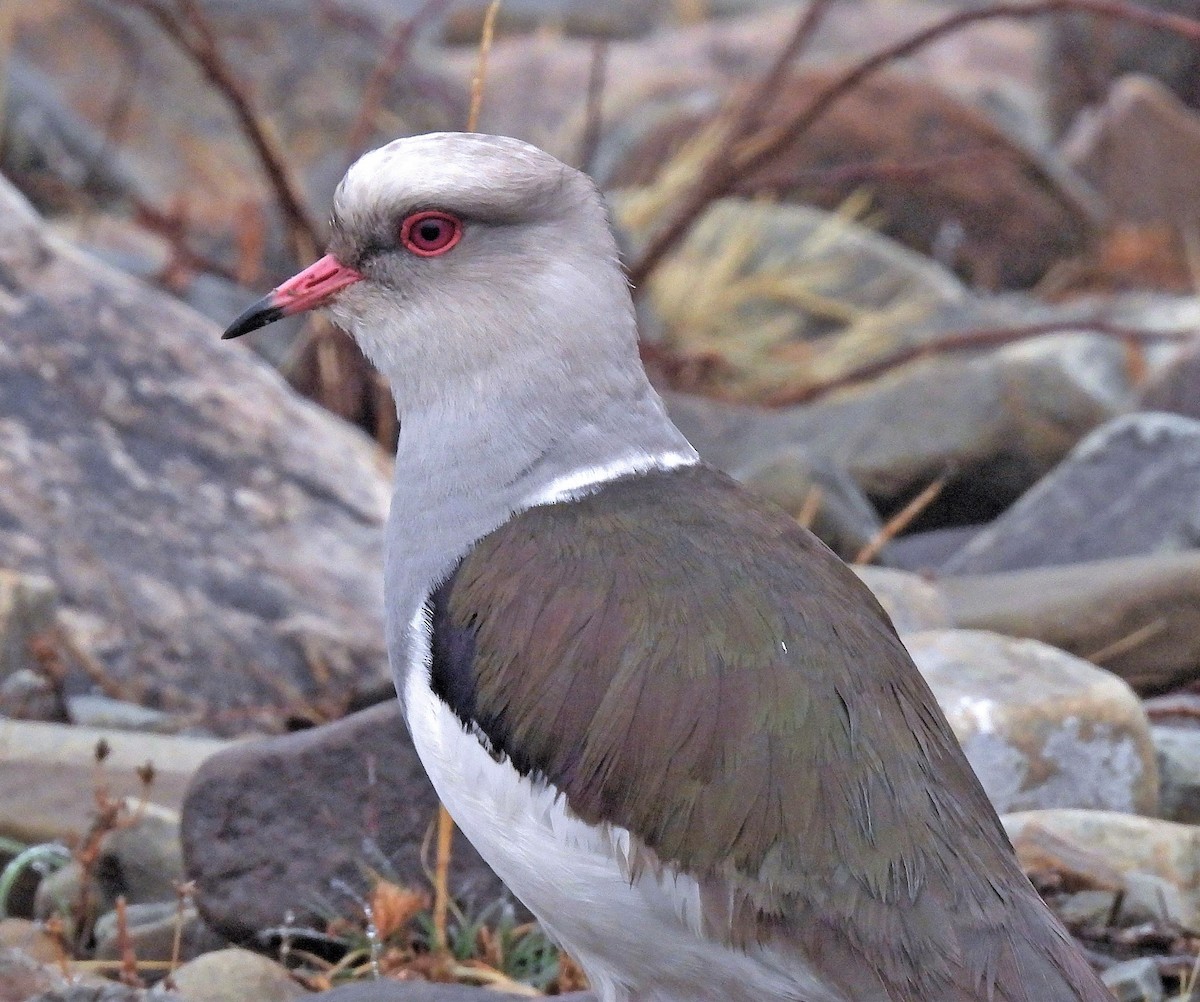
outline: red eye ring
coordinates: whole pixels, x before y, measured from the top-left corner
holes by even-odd
[[[455,216],[439,210],[426,210],[410,214],[401,223],[399,237],[401,245],[411,253],[424,257],[438,256],[451,250],[461,239],[463,228],[461,220]]]

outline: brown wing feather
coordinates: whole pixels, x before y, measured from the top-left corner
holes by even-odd
[[[658,859],[700,879],[713,932],[731,942],[766,941],[795,950],[852,998],[1040,1002],[1111,999],[1019,870],[1004,832],[937,704],[875,599],[842,563],[792,520],[714,471],[700,468],[621,480],[580,501],[532,509],[483,540],[459,567],[444,596],[446,625],[472,640],[470,718],[521,768],[541,773],[564,791],[569,807],[585,820],[628,828]]]

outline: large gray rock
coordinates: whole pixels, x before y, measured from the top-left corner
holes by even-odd
[[[196,900],[202,914],[215,929],[236,942],[282,924],[290,913],[300,926],[324,923],[317,903],[324,901],[353,913],[359,906],[333,883],[338,880],[362,893],[370,886],[365,870],[387,860],[398,882],[420,887],[428,884],[421,865],[421,848],[439,803],[412,746],[396,700],[389,701],[336,722],[293,735],[239,744],[209,759],[197,773],[184,804],[182,834],[186,876],[196,882]],[[452,863],[452,889],[459,897],[485,903],[504,893],[502,885],[461,835],[455,839]]]
[[[971,574],[1067,564],[1124,556],[1170,553],[1195,549],[1200,538],[1200,422],[1175,415],[1144,412],[1120,417],[1095,430],[1052,472],[944,564],[941,571],[950,574]]]
[[[78,642],[110,683],[147,701],[194,713],[227,730],[277,723],[282,711],[257,712],[325,692],[349,702],[357,691],[386,684],[382,645],[381,524],[387,497],[385,462],[367,438],[295,395],[247,351],[219,342],[217,328],[190,311],[49,237],[21,196],[0,181],[0,379],[4,403],[0,431],[0,564],[50,576],[62,591],[63,615]]]
[[[940,703],[966,755],[998,812],[1052,808],[1083,808],[1152,814],[1158,809],[1158,781],[1156,761],[1146,716],[1136,696],[1122,680],[1084,661],[1036,641],[1007,638],[981,631],[935,630],[905,635],[905,644]]]

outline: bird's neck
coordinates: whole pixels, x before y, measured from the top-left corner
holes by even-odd
[[[627,474],[695,463],[697,454],[671,421],[640,369],[603,386],[583,384],[547,399],[546,392],[515,396],[531,385],[528,374],[496,374],[486,387],[466,386],[425,407],[407,408],[400,402],[400,430],[386,559],[389,602],[389,647],[405,646],[404,634],[413,613],[473,544],[519,512],[533,506],[579,495],[594,485]]]

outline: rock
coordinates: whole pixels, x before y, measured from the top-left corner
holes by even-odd
[[[1200,420],[1200,346],[1192,344],[1184,347],[1174,359],[1149,375],[1139,389],[1138,400],[1138,410],[1169,412]]]
[[[54,938],[49,935],[40,924],[25,918],[16,918],[8,917],[0,919],[0,951],[19,950],[34,960],[46,964],[56,964],[62,959],[62,949]]]
[[[1036,641],[1014,639],[979,631],[953,630],[908,634],[904,642],[933,690],[969,760],[998,812],[1047,808],[1079,807],[1151,814],[1158,808],[1158,777],[1148,724],[1138,699],[1124,682],[1088,663]]]
[[[129,905],[175,901],[177,885],[184,879],[179,834],[179,817],[175,812],[153,804],[129,805],[126,819],[102,837],[88,897],[95,916],[111,910],[119,897],[124,897]],[[69,916],[80,897],[83,872],[78,862],[72,862],[41,881],[35,901],[35,916],[44,919],[55,914]]]
[[[64,980],[60,974],[50,966],[41,964],[22,949],[4,946],[0,950],[0,1002],[27,1002],[42,993],[63,985]]]
[[[133,703],[95,694],[69,696],[66,701],[68,713],[72,724],[97,728],[154,732],[170,729],[173,720],[170,714]]]
[[[952,624],[947,603],[938,588],[918,575],[888,568],[854,565],[853,569],[868,586],[888,614],[899,633],[904,634],[920,631],[949,628]]]
[[[1111,339],[1083,333],[1036,338],[983,354],[949,353],[907,363],[868,383],[827,395],[812,403],[770,411],[667,394],[670,415],[707,460],[726,470],[799,445],[819,460],[846,469],[885,515],[951,470],[947,486],[926,513],[936,524],[978,523],[999,513],[1061,459],[1088,431],[1124,410],[1130,394],[1123,348]]]
[[[1055,262],[1081,251],[1097,219],[1086,189],[1040,150],[1005,131],[995,119],[935,82],[895,70],[875,73],[846,95],[806,132],[754,170],[740,173],[732,193],[745,198],[766,196],[836,210],[870,186],[871,207],[879,212],[882,232],[910,248],[944,261],[976,288],[1031,288]],[[600,179],[608,187],[639,187],[653,183],[662,168],[713,121],[717,108],[697,109],[691,95],[682,96],[673,113],[642,118],[644,134],[627,141],[626,158]],[[764,120],[782,123],[832,83],[846,67],[837,64],[794,68],[778,87]]]
[[[360,892],[367,888],[364,866],[378,868],[382,859],[393,869],[396,883],[425,886],[419,851],[437,809],[437,799],[413,750],[396,699],[332,723],[288,736],[238,744],[208,761],[196,775],[183,808],[183,847],[187,877],[196,883],[196,900],[202,915],[219,932],[237,942],[265,929],[279,927],[290,913],[289,924],[324,926],[315,904],[323,900],[356,914],[359,906],[349,895],[333,888],[336,880]],[[453,891],[459,896],[485,903],[504,893],[500,883],[465,840],[459,836],[453,853]]]
[[[228,948],[205,954],[179,967],[171,976],[181,1002],[286,1002],[309,994],[281,965],[259,954],[241,948]]]
[[[755,401],[838,376],[870,359],[848,346],[890,339],[895,328],[925,328],[941,306],[966,301],[966,289],[945,268],[853,222],[807,206],[770,204],[726,197],[710,205],[678,248],[649,277],[648,294],[662,326],[661,346],[676,367],[707,367],[701,386],[741,400]],[[614,201],[615,221],[631,234],[634,247],[644,243],[648,223],[642,206],[647,194],[631,190]],[[650,191],[649,201],[656,205],[660,196]]]
[[[381,527],[388,491],[385,464],[375,446],[362,435],[294,395],[252,354],[220,343],[217,329],[188,310],[67,248],[47,234],[13,190],[0,186],[0,261],[5,277],[6,335],[0,353],[0,380],[14,390],[0,430],[0,560],[28,574],[53,571],[75,639],[110,683],[135,701],[202,716],[224,730],[246,730],[252,720],[281,727],[282,704],[333,692],[344,701],[387,677],[382,642]],[[328,636],[342,638],[339,660],[311,665],[286,627],[300,615],[326,625]]]
[[[1093,561],[1113,557],[1177,552],[1195,548],[1200,539],[1200,422],[1173,415],[1143,412],[1120,417],[1095,430],[1076,446],[1061,464],[942,566],[945,573],[972,574]]]
[[[937,584],[949,606],[952,620],[959,627],[990,630],[1011,636],[1035,638],[1096,663],[1122,677],[1139,692],[1161,692],[1195,676],[1200,659],[1200,554],[1189,552],[1107,560],[989,574],[938,577]]]
[[[1105,876],[1114,868],[1123,878],[1123,897],[1119,918],[1122,925],[1146,921],[1173,922],[1192,933],[1200,928],[1200,828],[1157,819],[1104,811],[1078,810],[1036,810],[1005,815],[1002,820],[1022,862],[1022,832],[1030,825],[1041,827],[1058,837],[1088,848],[1096,858],[1104,860]]]
[[[1117,1002],[1162,1002],[1164,995],[1162,978],[1158,970],[1158,966],[1153,958],[1142,957],[1113,965],[1101,974],[1101,979],[1113,994]]]
[[[881,559],[886,566],[921,573],[933,573],[975,535],[979,527],[971,525],[962,525],[911,533],[892,539],[882,551]]]
[[[605,128],[591,166],[602,182],[654,125],[633,121],[647,105],[665,104],[676,112],[681,102],[701,111],[712,111],[730,90],[766,71],[796,21],[797,11],[786,3],[756,14],[718,22],[708,20],[674,29],[663,29],[633,41],[613,41],[607,48],[607,84],[605,90]],[[578,163],[584,116],[580,115],[580,96],[586,93],[593,44],[544,34],[498,40],[489,55],[487,95],[481,124],[488,130],[536,141],[569,162]],[[1038,27],[993,21],[945,38],[914,53],[905,63],[921,76],[1006,117],[1036,124],[1028,127],[1039,137],[1046,133],[1038,90]],[[945,6],[920,0],[864,0],[860,3],[833,5],[827,13],[808,51],[825,62],[861,57],[945,16]],[[454,80],[469,80],[474,70],[475,46],[435,53],[441,68]]]
[[[67,712],[56,686],[45,674],[29,669],[20,669],[0,681],[0,716],[18,720],[28,720],[59,723],[67,723]]]
[[[1148,75],[1161,81],[1189,107],[1200,107],[1200,56],[1193,42],[1177,34],[1162,31],[1130,19],[1097,18],[1086,12],[1059,15],[1050,20],[1048,43],[1043,49],[1045,86],[1048,93],[1052,118],[1059,132],[1065,130],[1082,108],[1103,103],[1113,81],[1129,73]],[[1200,15],[1198,0],[1150,0],[1141,6],[1165,13],[1177,13],[1194,18]]]
[[[498,999],[515,997],[488,989],[456,985],[382,979],[374,981],[363,981],[344,985],[308,996],[309,1002],[493,1002]],[[571,992],[555,997],[563,1002],[596,1002],[596,996],[591,992]]]
[[[1200,824],[1200,730],[1155,726],[1151,730],[1151,736],[1155,747],[1160,781],[1160,815],[1166,819],[1191,824]]]
[[[1100,194],[1113,218],[1142,225],[1165,224],[1183,233],[1200,223],[1200,204],[1193,181],[1200,164],[1200,116],[1183,104],[1165,85],[1149,77],[1133,75],[1114,82],[1102,106],[1078,118],[1061,146],[1065,160]]]
[[[52,581],[43,576],[24,574],[0,568],[0,680],[6,679],[17,672],[35,667],[38,663],[35,653],[38,640],[45,641],[55,630],[57,593]]]
[[[129,987],[110,981],[105,982],[72,983],[61,988],[52,989],[29,998],[24,1002],[173,1002],[179,997],[172,993],[162,993],[154,989],[147,990]]]
[[[181,913],[175,902],[157,902],[128,905],[126,914],[127,934],[135,955],[139,961],[169,961],[173,959],[187,962],[205,953],[225,947],[227,942],[207,927],[194,907],[186,906]],[[96,920],[93,932],[95,943],[92,955],[97,959],[119,959],[121,954],[116,911],[109,911]],[[177,958],[175,951],[177,933],[179,946]]]
[[[95,787],[102,780],[110,796],[136,801],[146,792],[136,772],[149,761],[155,772],[150,794],[154,801],[171,812],[178,809],[191,776],[203,761],[229,743],[210,739],[161,736],[38,723],[0,720],[0,834],[28,844],[69,840],[86,832],[95,809]],[[110,749],[102,770],[96,771],[95,748],[102,738]]]

